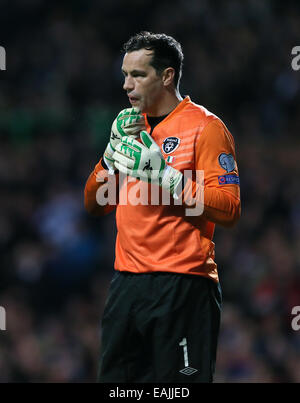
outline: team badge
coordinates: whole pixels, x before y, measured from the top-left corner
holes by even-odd
[[[229,173],[230,172],[232,172],[235,168],[235,162],[234,158],[231,154],[221,153],[218,158],[220,166]]]
[[[178,147],[180,143],[180,139],[176,137],[169,137],[164,140],[162,145],[162,149],[165,154],[169,154],[176,150]]]

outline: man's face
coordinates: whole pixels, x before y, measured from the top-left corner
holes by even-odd
[[[164,88],[162,78],[150,64],[153,54],[151,50],[141,49],[133,52],[126,53],[123,60],[122,70],[125,80],[123,87],[127,93],[131,106],[139,108],[144,113],[155,115],[157,108],[157,103],[161,95]]]

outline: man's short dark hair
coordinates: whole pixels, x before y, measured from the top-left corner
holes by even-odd
[[[172,37],[165,34],[156,34],[146,31],[142,31],[129,39],[123,46],[123,50],[127,53],[142,49],[153,50],[153,56],[150,64],[159,74],[165,69],[169,67],[174,68],[175,72],[174,83],[176,88],[178,86],[181,76],[184,56],[182,50],[181,44]]]

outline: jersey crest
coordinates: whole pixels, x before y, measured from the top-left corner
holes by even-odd
[[[169,154],[175,151],[178,147],[180,143],[180,139],[177,137],[168,137],[163,141],[162,148],[162,149],[165,154]]]

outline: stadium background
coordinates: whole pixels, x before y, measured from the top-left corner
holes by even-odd
[[[0,382],[94,382],[97,370],[101,314],[113,269],[115,226],[113,214],[102,219],[89,218],[83,208],[83,189],[86,179],[104,150],[112,121],[117,112],[129,104],[122,88],[120,46],[134,33],[144,30],[169,33],[182,42],[185,58],[181,95],[191,95],[192,100],[207,107],[223,119],[235,137],[241,181],[242,218],[234,229],[217,228],[215,234],[216,254],[223,290],[224,304],[215,382],[300,382],[300,333],[291,328],[291,308],[300,304],[300,190],[299,186],[300,72],[291,69],[291,49],[300,43],[300,20],[298,2],[258,0],[197,1],[193,0],[161,1],[87,0],[66,1],[24,0],[0,0],[0,45],[5,47],[7,55],[7,71],[0,71],[0,250],[0,305],[7,309],[7,331],[0,331]]]

